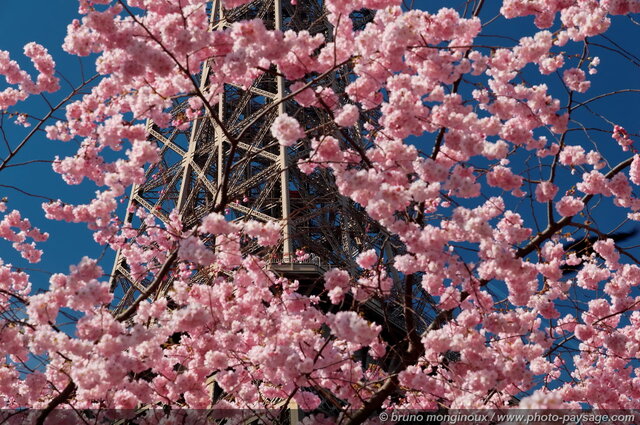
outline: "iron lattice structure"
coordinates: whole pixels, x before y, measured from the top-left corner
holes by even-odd
[[[355,258],[359,252],[372,248],[390,255],[392,249],[388,236],[360,207],[340,196],[329,172],[320,169],[307,176],[296,167],[298,160],[309,156],[311,139],[330,134],[342,140],[349,139],[366,147],[363,127],[346,130],[337,128],[326,109],[314,107],[302,107],[293,100],[285,100],[291,84],[273,69],[258,78],[247,88],[226,84],[217,105],[218,120],[225,126],[226,132],[205,116],[185,130],[175,127],[161,128],[149,123],[149,136],[161,149],[162,159],[146,171],[146,181],[133,187],[129,206],[145,209],[162,222],[168,223],[170,214],[175,208],[179,211],[187,228],[197,225],[220,201],[222,180],[228,179],[226,216],[230,220],[256,219],[263,221],[277,221],[283,225],[283,243],[276,249],[264,251],[255,244],[246,246],[246,250],[265,258],[275,272],[290,278],[313,281],[330,267],[339,267],[353,272],[357,270]],[[328,41],[332,39],[332,29],[320,0],[299,0],[295,6],[288,0],[257,0],[235,9],[225,10],[219,0],[210,3],[211,31],[222,30],[237,21],[260,18],[269,29],[308,31],[312,34],[323,33]],[[150,282],[133,278],[123,257],[118,253],[112,273],[112,289],[122,296],[116,311],[123,311],[142,293]],[[270,128],[275,118],[285,112],[295,117],[305,128],[308,137],[292,147],[283,147],[271,135]],[[314,84],[329,85],[338,93],[349,83],[350,69],[344,66]],[[400,308],[385,308],[386,303],[375,300],[367,303],[367,309],[388,323],[390,316],[401,327]],[[355,26],[362,26],[372,18],[371,12],[364,10],[351,15]],[[206,88],[211,68],[205,65],[199,76],[201,87]],[[172,113],[176,118],[186,109],[187,99],[175,103]],[[304,249],[311,256],[306,262],[297,261],[293,254],[298,249]],[[130,207],[124,222],[134,225],[136,218]],[[202,271],[194,279],[204,281],[208,276]],[[375,121],[377,112],[371,112],[367,119]],[[156,296],[161,296],[165,293],[160,290]],[[233,146],[229,139],[229,134],[234,140]]]

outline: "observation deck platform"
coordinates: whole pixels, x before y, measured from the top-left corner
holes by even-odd
[[[323,274],[330,269],[329,265],[323,262],[317,257],[313,256],[305,260],[289,259],[274,259],[270,261],[269,269],[279,275],[292,279],[313,279],[322,277]]]

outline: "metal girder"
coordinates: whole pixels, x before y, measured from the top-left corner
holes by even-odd
[[[170,140],[152,128],[151,127],[148,131],[149,135],[156,139],[163,144],[175,151],[178,155],[185,156],[186,152],[176,145]]]
[[[188,133],[175,128],[159,129],[149,124],[149,138],[161,146],[162,158],[160,163],[149,168],[146,181],[133,189],[130,206],[146,209],[165,224],[169,220],[167,208],[173,206],[179,210],[186,228],[196,226],[220,199],[221,182],[228,179],[228,201],[226,215],[229,220],[240,221],[252,218],[263,221],[277,221],[283,225],[283,242],[277,252],[259,251],[259,246],[247,245],[247,249],[278,262],[284,274],[283,260],[293,261],[295,251],[302,248],[320,259],[326,266],[356,271],[355,257],[362,249],[379,248],[381,230],[369,216],[339,194],[329,171],[320,169],[308,176],[297,169],[297,161],[308,156],[311,138],[327,134],[342,138],[328,112],[316,107],[302,107],[293,100],[284,100],[289,93],[290,82],[277,73],[266,72],[246,88],[226,84],[219,100],[216,120],[204,114],[194,122]],[[283,30],[308,30],[313,34],[322,32],[329,41],[334,36],[321,2],[313,0],[298,0],[296,7],[288,0],[256,0],[233,10],[224,10],[219,0],[212,3],[210,29],[222,30],[237,21],[258,18],[263,19],[267,28]],[[280,146],[272,136],[269,128],[276,117],[285,112],[297,118],[308,131],[309,138],[291,147]],[[132,287],[139,291],[144,288],[144,279],[135,283],[120,252],[115,263],[112,281],[126,295],[121,304],[124,309],[130,301]],[[325,76],[321,84],[329,84],[338,91],[348,83],[348,69],[338,69],[334,76]],[[200,87],[206,87],[210,68],[206,63],[200,74]],[[174,113],[178,114],[186,107],[186,100],[175,104]],[[125,221],[134,227],[137,223],[135,216],[129,213]],[[349,132],[351,138],[357,141],[361,134],[358,129]],[[214,122],[227,126],[225,131]]]
[[[309,157],[312,138],[330,134],[344,141],[347,137],[366,148],[362,128],[338,130],[328,111],[314,107],[302,107],[288,97],[290,83],[274,70],[273,76],[266,72],[247,88],[227,84],[219,98],[216,117],[204,114],[194,121],[188,133],[174,127],[159,129],[148,123],[149,138],[161,147],[161,160],[146,171],[146,182],[133,186],[125,223],[144,233],[145,227],[131,211],[135,208],[144,208],[164,224],[169,224],[169,212],[162,208],[172,205],[180,212],[184,229],[194,228],[220,201],[223,180],[228,182],[225,215],[229,221],[240,222],[251,218],[265,222],[276,221],[283,225],[282,244],[269,250],[252,241],[244,246],[244,252],[262,256],[276,275],[313,282],[300,291],[310,293],[325,271],[335,267],[345,269],[357,276],[358,268],[355,258],[362,251],[373,248],[382,256],[389,259],[395,254],[389,235],[358,205],[340,195],[330,171],[319,169],[308,175],[297,169],[298,160]],[[311,34],[322,33],[331,42],[333,29],[326,19],[322,0],[298,0],[295,7],[287,0],[257,0],[232,10],[224,10],[220,0],[214,0],[210,9],[210,27],[212,31],[223,30],[237,21],[258,18],[263,19],[268,29],[308,30]],[[119,300],[115,309],[116,314],[128,308],[145,289],[152,275],[136,279],[131,274],[122,252],[118,252],[111,277],[111,286]],[[276,117],[285,112],[297,119],[307,131],[307,138],[290,147],[281,146],[271,135],[270,127]],[[372,299],[361,306],[367,314],[396,331],[404,326],[401,301]],[[340,69],[316,84],[330,85],[339,93],[349,82],[349,69]],[[418,295],[415,309],[424,318],[428,318],[429,298]],[[195,283],[210,282],[210,270],[202,267],[191,280]],[[166,296],[174,278],[170,272],[157,291],[158,297]],[[354,25],[362,26],[372,17],[366,10],[354,13]],[[206,88],[210,70],[206,63],[199,75],[201,88]],[[395,292],[403,288],[398,272],[390,267],[389,271],[395,282]],[[311,256],[309,261],[299,261],[293,253],[302,248]],[[186,105],[185,101],[174,105],[174,114],[180,113]],[[376,121],[378,111],[368,111],[367,120]],[[311,80],[315,75],[309,75],[305,81]]]

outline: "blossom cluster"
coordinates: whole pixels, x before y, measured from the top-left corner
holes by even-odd
[[[24,45],[24,55],[30,59],[38,74],[35,81],[32,78],[26,71],[24,71],[16,61],[11,59],[9,52],[0,49],[0,75],[3,76],[8,86],[4,90],[0,91],[0,111],[4,111],[22,101],[28,98],[28,96],[39,94],[43,92],[54,92],[60,89],[59,78],[55,76],[55,62],[45,47],[33,42]]]
[[[65,106],[65,118],[45,123],[48,139],[78,143],[76,155],[54,159],[53,168],[69,186],[91,181],[99,190],[86,204],[74,205],[60,199],[43,204],[46,218],[86,224],[97,242],[118,251],[134,286],[114,293],[96,260],[85,258],[67,274],[53,274],[47,292],[32,294],[29,274],[0,263],[0,309],[8,312],[18,301],[24,310],[2,318],[0,341],[6,361],[0,372],[0,406],[45,408],[58,400],[62,388],[71,388],[63,402],[77,409],[133,409],[144,405],[261,410],[290,399],[309,412],[326,400],[348,413],[385,407],[418,409],[508,407],[517,396],[525,407],[636,409],[640,406],[640,371],[634,361],[640,349],[640,269],[631,253],[593,221],[594,196],[623,218],[640,222],[640,157],[633,149],[633,132],[615,124],[606,139],[624,159],[612,164],[605,151],[572,136],[576,99],[593,90],[599,59],[578,58],[567,52],[608,29],[614,15],[640,12],[640,0],[504,0],[500,9],[503,19],[531,17],[540,30],[495,47],[484,45],[486,19],[479,10],[469,15],[447,7],[437,11],[405,10],[400,0],[325,0],[329,32],[273,28],[259,17],[212,26],[206,0],[80,0],[81,18],[70,23],[63,49],[76,56],[95,55],[99,79]],[[232,162],[195,223],[183,217],[183,201],[165,209],[132,200],[125,223],[116,215],[132,184],[169,187],[176,182],[156,182],[154,171],[164,166],[161,156],[182,148],[168,143],[161,149],[149,140],[149,133],[197,131],[204,119],[229,140],[217,146],[235,153],[239,144],[224,122],[223,92],[230,87],[247,90],[263,76],[281,78],[284,100],[269,101],[261,117],[268,121],[273,143],[262,154],[298,152],[289,162],[310,178],[334,182],[340,200],[365,214],[385,241],[349,254],[348,267],[327,266],[313,291],[276,274],[268,262],[296,223],[249,219],[229,221],[227,181],[236,171]],[[24,49],[39,74],[35,81],[1,50],[0,70],[10,87],[0,93],[0,110],[8,109],[29,95],[59,89],[53,60],[44,48],[32,42]],[[32,263],[42,254],[35,245],[48,237],[14,210],[0,220],[0,235]],[[321,117],[318,129],[297,118],[302,109]],[[375,12],[369,21],[355,26],[350,18],[363,9]],[[402,330],[388,328],[390,311],[403,321]],[[590,241],[587,249],[571,250],[576,237]],[[43,359],[42,366],[23,373],[33,356]],[[247,0],[224,0],[225,8],[249,5]],[[71,331],[63,325],[72,313],[79,318]],[[283,2],[297,12],[306,1]],[[212,400],[214,382],[226,396]],[[129,310],[113,309],[123,296]],[[158,199],[168,199],[173,188],[157,193]]]

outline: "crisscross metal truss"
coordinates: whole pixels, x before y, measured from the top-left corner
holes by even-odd
[[[225,131],[205,117],[194,122],[188,129],[182,130],[175,127],[161,128],[149,123],[149,137],[162,151],[162,159],[146,171],[146,181],[131,190],[130,206],[145,209],[166,224],[173,209],[180,210],[185,228],[195,227],[220,201],[222,179],[228,179],[226,215],[229,220],[253,219],[280,222],[283,226],[283,243],[275,249],[268,251],[254,243],[246,246],[247,251],[260,255],[284,273],[295,276],[296,271],[314,271],[316,278],[330,266],[356,271],[355,258],[362,250],[375,248],[381,253],[390,247],[388,238],[359,206],[339,196],[330,172],[318,170],[310,175],[303,174],[297,167],[298,160],[309,156],[311,138],[330,134],[342,140],[348,139],[365,147],[364,129],[339,130],[322,107],[303,108],[293,100],[280,101],[290,93],[290,82],[283,79],[274,68],[254,81],[249,88],[226,85],[217,105],[218,121],[224,125]],[[329,41],[333,33],[320,0],[299,0],[295,7],[287,0],[259,0],[229,11],[223,9],[219,0],[211,3],[211,27],[213,31],[221,30],[236,21],[259,18],[271,29],[307,30],[313,34],[322,32]],[[126,309],[145,289],[149,283],[144,278],[135,280],[122,256],[118,255],[113,269],[112,288],[120,299],[118,311]],[[271,135],[270,128],[275,118],[283,111],[294,117],[305,127],[307,138],[288,148],[282,147]],[[313,84],[331,85],[338,94],[349,81],[349,69],[345,66]],[[354,26],[363,25],[372,17],[367,10],[353,15]],[[303,249],[312,256],[306,265],[295,260],[292,254],[298,249]],[[144,232],[144,226],[130,211],[124,220]],[[174,105],[173,117],[180,117],[187,105],[184,99]],[[199,76],[202,88],[206,86],[210,70],[206,65]],[[201,272],[194,279],[201,281],[208,279],[205,272]],[[364,118],[375,122],[375,111]],[[318,76],[308,75],[305,81],[311,81]],[[154,296],[160,296],[164,293],[161,288]],[[234,139],[234,147],[229,140],[229,136]]]

